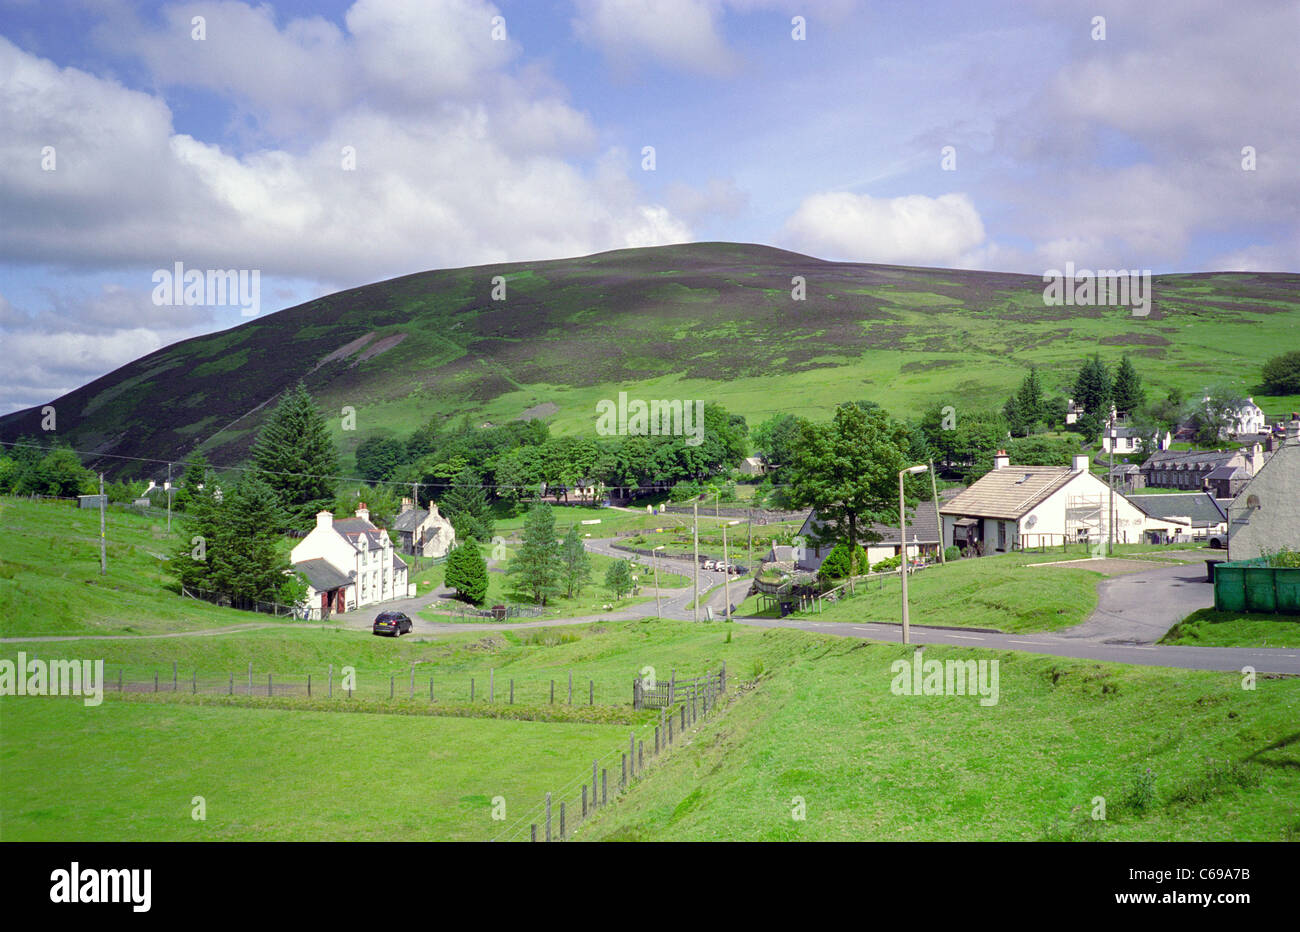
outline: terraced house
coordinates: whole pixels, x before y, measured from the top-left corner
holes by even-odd
[[[1189,451],[1164,451],[1153,453],[1141,466],[1143,484],[1147,487],[1200,491],[1207,489],[1207,482],[1213,474],[1217,480],[1235,475],[1236,470],[1244,470],[1247,478],[1255,473],[1263,464],[1264,455],[1262,446],[1256,444],[1247,450]]]
[[[294,547],[291,556],[293,567],[308,583],[307,605],[313,617],[327,617],[332,614],[349,611],[371,604],[408,597],[408,568],[397,554],[388,533],[370,522],[368,508],[361,502],[354,517],[336,520],[330,511],[318,512],[316,527]]]

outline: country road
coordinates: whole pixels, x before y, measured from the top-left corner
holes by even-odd
[[[1212,592],[1199,565],[1160,566],[1140,572],[1106,578],[1099,583],[1099,604],[1084,623],[1055,633],[1011,634],[984,630],[911,625],[911,642],[917,645],[936,644],[1016,651],[1078,659],[1200,670],[1239,671],[1248,666],[1261,673],[1300,675],[1300,649],[1168,646],[1152,643],[1186,614],[1212,603]],[[415,634],[438,634],[530,629],[654,617],[655,605],[651,602],[629,608],[593,615],[522,622],[437,623],[415,618]],[[901,641],[901,624],[894,620],[864,619],[858,622],[824,622],[806,618],[775,619],[735,616],[735,622],[761,628],[783,628],[888,642]],[[285,627],[285,623],[251,623],[212,629],[144,635],[90,635],[2,638],[0,643],[25,643],[213,636],[250,630]],[[438,596],[433,592],[417,598],[367,608],[348,617],[346,627],[365,631],[378,611],[397,609],[412,613]],[[691,620],[692,587],[663,591],[660,610],[664,618]],[[725,602],[722,573],[700,569],[700,590],[719,619]],[[660,571],[691,576],[691,561],[660,558]],[[613,547],[611,538],[586,541],[591,551],[617,557],[630,555]],[[731,577],[731,603],[739,605],[748,594],[747,580]],[[333,627],[306,623],[293,623],[292,627]]]

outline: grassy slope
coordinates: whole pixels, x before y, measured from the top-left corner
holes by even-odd
[[[165,348],[58,400],[61,434],[85,449],[102,443],[106,452],[178,458],[199,442],[207,445],[217,463],[240,457],[272,398],[302,377],[327,411],[353,405],[360,430],[343,432],[340,420],[332,421],[346,451],[370,433],[406,433],[436,413],[503,422],[540,403],[556,405],[551,421],[559,432],[592,431],[596,402],[626,390],[632,398],[698,398],[721,403],[752,421],[790,409],[821,417],[846,398],[872,397],[898,415],[913,415],[932,403],[1001,403],[1031,362],[1040,366],[1051,389],[1070,379],[1082,356],[1097,350],[1110,362],[1131,351],[1153,394],[1174,386],[1190,393],[1226,379],[1254,395],[1273,418],[1294,406],[1294,399],[1259,397],[1258,367],[1300,322],[1296,274],[1158,275],[1152,315],[1136,319],[1124,308],[1044,307],[1041,281],[1035,276],[832,263],[756,245],[707,243],[613,252],[568,260],[426,272],[331,295],[224,331]],[[0,440],[39,431],[39,409],[0,418]],[[793,274],[808,278],[808,301],[794,306],[788,292]],[[491,277],[500,273],[510,281],[508,301],[490,301]],[[401,343],[363,360],[368,346],[399,334]],[[364,337],[363,344],[326,362],[333,353]],[[162,409],[152,402],[161,396],[174,400]]]
[[[125,509],[110,508],[107,518],[107,576],[99,576],[99,512],[78,509],[65,503],[34,503],[9,499],[0,502],[0,633],[5,637],[83,634],[135,634],[190,630],[248,623],[276,623],[274,616],[241,612],[182,597],[162,587],[175,584],[165,571],[165,559],[183,538],[183,522],[174,519],[172,535],[167,535],[165,517],[139,515]]]
[[[1160,643],[1196,646],[1289,648],[1300,648],[1300,619],[1294,616],[1223,612],[1206,609],[1194,613],[1175,626],[1161,639]]]
[[[1254,692],[1241,690],[1239,676],[1129,667],[1000,653],[1000,703],[984,709],[974,697],[909,697],[890,693],[890,662],[911,657],[903,647],[771,631],[763,653],[772,672],[721,717],[713,720],[621,803],[583,829],[579,838],[595,840],[1022,840],[1072,838],[1114,840],[1279,840],[1300,838],[1300,744],[1294,727],[1300,704],[1300,679],[1262,679]],[[1239,762],[1260,784],[1249,788],[1214,780],[1197,789],[1210,759]],[[1154,772],[1156,800],[1146,812],[1125,805],[1136,772],[1148,768]],[[924,653],[928,659],[988,657],[992,653],[931,646]],[[1107,820],[1096,824],[1088,815],[1096,795],[1106,798]],[[791,819],[796,795],[806,802],[806,821]]]

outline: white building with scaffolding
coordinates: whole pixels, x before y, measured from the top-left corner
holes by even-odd
[[[1083,542],[1101,551],[1113,532],[1115,543],[1140,543],[1149,517],[1118,490],[1112,493],[1105,480],[1090,473],[1087,455],[1075,455],[1071,467],[1013,466],[1003,450],[994,458],[994,469],[941,507],[943,546],[956,546],[969,556]]]

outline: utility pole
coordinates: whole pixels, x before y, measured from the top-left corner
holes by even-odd
[[[936,511],[936,520],[940,537],[939,544],[939,549],[941,560],[941,564],[946,564],[945,547],[943,538],[942,521],[938,511],[937,486],[933,465],[933,459],[928,462],[932,488],[932,498]]]
[[[698,544],[698,497],[693,502],[693,581],[694,598],[693,605],[693,621],[698,623],[698,601],[699,593],[698,589],[699,575]]]
[[[167,514],[167,534],[171,533],[172,496],[172,465],[169,461],[168,466],[168,474],[166,490],[167,494],[168,509]]]
[[[660,593],[658,572],[657,565],[657,554],[658,550],[663,549],[663,545],[652,549],[652,558],[654,562],[654,575],[656,595],[656,612],[657,618],[662,618],[660,600]]]
[[[724,570],[724,596],[725,600],[724,617],[725,621],[730,621],[731,611],[731,605],[729,593],[729,580],[730,572],[727,537],[727,523],[723,523],[722,528],[724,551],[723,572]]]
[[[1108,460],[1108,477],[1109,493],[1108,516],[1108,536],[1109,542],[1108,555],[1113,557],[1115,544],[1114,523],[1115,512],[1114,507],[1114,463],[1116,447],[1116,430],[1112,423],[1110,430],[1111,444]]]
[[[104,485],[104,477],[102,471],[99,475],[99,500],[101,524],[100,532],[100,576],[106,575],[106,517]]]

